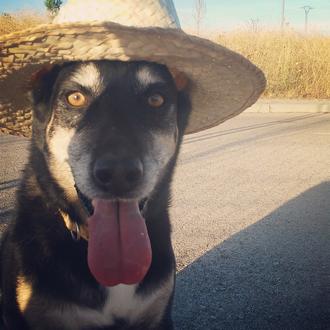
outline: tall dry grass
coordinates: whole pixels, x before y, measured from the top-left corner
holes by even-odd
[[[10,33],[35,26],[41,24],[49,22],[49,18],[45,15],[30,11],[26,11],[22,12],[18,12],[13,14],[0,14],[0,35]]]
[[[283,34],[279,32],[260,32],[254,33],[241,31],[239,32],[231,33],[220,35],[216,41],[244,55],[261,68],[262,68],[267,78],[268,84],[264,96],[272,98],[311,98],[326,99],[330,98],[330,36],[314,35],[305,36],[294,32],[287,32]]]
[[[265,73],[268,81],[268,85],[264,95],[265,97],[278,98],[315,98],[330,99],[330,36],[324,36],[315,34],[307,37],[293,32],[282,34],[278,32],[262,32],[238,31],[236,32],[222,34],[217,37],[215,41],[236,51],[244,55],[261,68]],[[50,21],[49,17],[30,12],[21,12],[10,16],[0,15],[0,35],[12,32]]]

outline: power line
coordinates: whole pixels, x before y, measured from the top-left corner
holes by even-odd
[[[314,9],[313,7],[307,5],[300,8],[304,9],[305,13],[305,34],[309,33],[308,32],[308,16],[310,11]]]

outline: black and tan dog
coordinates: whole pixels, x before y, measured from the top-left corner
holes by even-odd
[[[175,261],[171,244],[169,216],[170,184],[180,145],[190,112],[190,103],[186,91],[186,79],[161,65],[148,62],[95,61],[68,64],[50,67],[35,74],[32,91],[34,112],[33,133],[29,159],[18,194],[17,214],[4,235],[1,250],[1,275],[2,309],[4,328],[12,330],[41,329],[172,329],[171,310],[175,276]]]

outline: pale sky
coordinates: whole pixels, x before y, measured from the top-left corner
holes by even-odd
[[[211,31],[224,31],[235,28],[246,26],[250,20],[257,20],[259,26],[268,28],[269,27],[274,28],[280,26],[281,16],[282,0],[205,0],[206,4],[206,14],[201,26],[202,30]],[[302,30],[304,25],[304,12],[302,6],[308,5],[314,8],[309,15],[310,28],[330,33],[330,0],[285,0],[286,6],[285,16],[289,26],[295,29]],[[183,28],[186,29],[194,30],[196,25],[193,17],[194,15],[195,0],[174,0],[175,5]],[[18,10],[31,9],[44,10],[44,0],[0,0],[0,12],[10,12]]]

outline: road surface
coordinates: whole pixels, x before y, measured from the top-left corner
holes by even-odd
[[[330,329],[330,114],[262,114],[246,113],[215,128],[185,138],[173,186],[173,203],[171,211],[173,227],[173,239],[178,265],[176,294],[173,315],[178,330],[257,329]],[[5,224],[10,213],[14,191],[17,184],[28,145],[28,141],[11,137],[0,137],[0,195],[1,208],[0,219]]]

